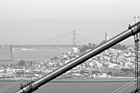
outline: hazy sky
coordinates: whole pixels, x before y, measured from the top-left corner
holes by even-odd
[[[73,30],[75,30],[95,38],[104,39],[104,33],[107,32],[110,38],[127,29],[128,25],[134,23],[134,16],[140,16],[140,11],[139,13],[140,7],[140,0],[0,0],[0,44],[5,44],[9,43],[12,44],[28,44],[36,42],[44,41],[49,39],[69,32]],[[133,39],[129,39],[124,43],[128,44],[133,43]],[[69,41],[64,40],[64,42],[73,42],[71,41],[73,40]],[[100,41],[95,40],[95,44],[96,43]]]

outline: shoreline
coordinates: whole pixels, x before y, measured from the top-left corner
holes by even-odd
[[[97,77],[95,78],[72,78],[62,79],[58,79],[58,78],[51,81],[49,82],[52,83],[94,83],[92,82],[97,83],[95,82],[99,83],[102,82],[100,83],[105,82],[135,82],[135,78],[133,77]],[[15,81],[20,82],[25,82],[36,81],[34,80],[25,80],[21,79],[23,80],[17,79],[0,79],[0,82],[17,82]]]

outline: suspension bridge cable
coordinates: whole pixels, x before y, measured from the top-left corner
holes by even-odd
[[[91,43],[89,42],[93,42],[95,41],[90,39],[83,37],[81,38],[79,38],[81,39],[76,41],[80,42],[78,41],[82,42],[82,44]],[[86,42],[87,43],[85,43],[85,42]]]
[[[136,57],[137,54],[136,51],[137,44],[136,46],[137,39],[135,35],[134,36],[134,42],[135,46],[134,44],[135,50],[135,79],[137,79],[137,74],[136,67],[137,69],[136,59],[137,61]],[[135,89],[137,87],[135,84]]]
[[[14,84],[15,83],[16,83],[16,81],[11,83],[10,84],[1,89],[0,90],[1,91],[6,88]]]
[[[83,37],[82,35],[82,38],[87,39],[91,41],[92,39],[92,41],[95,40],[88,37]]]
[[[72,31],[58,36],[56,37],[51,38],[47,40],[43,41],[35,42],[37,43],[50,41],[55,40],[59,38],[61,38],[72,33]]]
[[[11,88],[19,83],[21,83],[16,81],[12,83],[1,89],[0,88],[0,93],[1,93]]]
[[[1,89],[0,88],[0,93],[1,93],[7,90],[20,83],[22,84],[22,80],[18,80],[20,81],[16,80],[15,82],[13,82]]]
[[[82,34],[79,33],[77,33],[81,35],[77,35],[78,38],[77,39],[78,42],[80,40],[80,42],[82,42],[82,44],[87,44],[87,43],[96,42],[95,39],[86,35],[86,36]],[[82,36],[81,36],[82,35]],[[101,40],[100,41],[101,41]]]
[[[138,54],[139,47],[139,37],[137,33],[136,35],[134,35],[135,49],[135,77],[137,81],[136,86],[134,87],[138,88],[139,84],[138,75],[138,68],[139,70],[138,66],[138,63],[139,59],[138,61],[139,57],[139,52]]]
[[[76,41],[78,46],[79,44],[81,46],[85,44],[85,42],[83,41],[78,40]]]
[[[72,31],[67,33],[66,33],[62,35],[60,35],[56,37],[54,37],[44,41],[35,42],[34,44],[36,44],[50,41],[55,40],[56,40],[70,34],[74,32]],[[103,39],[92,37],[83,33],[82,33],[78,31],[75,32],[78,33],[91,39],[92,39],[92,41],[96,39],[97,40],[98,40],[102,41]],[[91,40],[90,39],[90,41],[91,41]]]
[[[82,35],[83,35],[92,39],[100,40],[104,40],[99,38],[89,36],[89,35],[82,33],[78,31],[75,32],[77,32]]]
[[[132,81],[128,83],[117,89],[110,93],[116,93],[122,92],[120,91],[128,87],[129,86],[134,84],[135,83],[135,79],[134,81]],[[118,92],[118,91],[119,91],[120,92]]]
[[[0,88],[0,93],[1,93],[11,88],[20,83],[22,84],[22,80],[18,81],[17,79],[15,82],[13,82],[10,84],[1,89]]]
[[[126,87],[125,87],[117,92],[118,93],[119,93],[126,89],[135,84],[135,82],[131,84]]]

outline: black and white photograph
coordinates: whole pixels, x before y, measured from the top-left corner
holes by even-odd
[[[0,93],[140,93],[140,51],[139,53],[140,47],[140,0],[0,0]]]

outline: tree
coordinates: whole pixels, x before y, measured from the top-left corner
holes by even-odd
[[[25,61],[23,59],[19,61],[18,65],[21,66],[25,66]]]
[[[112,47],[112,48],[120,50],[126,50],[127,49],[125,45],[117,44]]]
[[[106,75],[112,75],[113,74],[112,71],[110,71],[106,73],[108,74]]]

